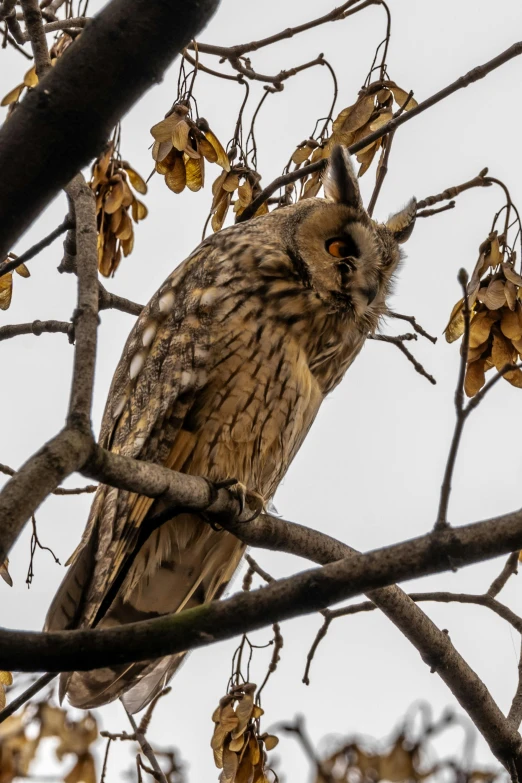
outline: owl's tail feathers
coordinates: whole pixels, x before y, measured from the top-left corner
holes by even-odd
[[[109,667],[88,672],[63,673],[60,677],[60,701],[67,695],[72,706],[84,709],[91,709],[102,706],[120,697],[126,709],[133,714],[143,710],[155,696],[162,690],[181,663],[184,657],[183,653],[156,660],[123,666]]]

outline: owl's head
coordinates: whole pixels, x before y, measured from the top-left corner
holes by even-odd
[[[321,299],[337,310],[351,311],[356,318],[362,319],[373,325],[386,309],[385,301],[390,289],[393,275],[401,258],[399,245],[408,239],[414,227],[417,204],[413,198],[402,211],[390,217],[385,224],[377,223],[370,218],[363,205],[356,176],[347,149],[337,145],[333,150],[323,180],[326,199],[305,199],[290,207],[273,214],[286,212],[284,238],[287,250],[308,274],[312,286]]]

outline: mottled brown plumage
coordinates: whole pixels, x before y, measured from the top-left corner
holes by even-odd
[[[398,242],[407,238],[415,220],[414,202],[385,225],[374,224],[363,209],[357,184],[345,151],[335,148],[325,180],[326,199],[309,199],[225,230],[204,241],[167,279],[140,315],[130,335],[112,383],[102,423],[100,444],[111,451],[219,481],[234,478],[266,501],[271,498],[302,443],[325,396],[337,385],[385,311],[391,279],[399,260]],[[237,567],[245,547],[229,533],[214,531],[196,515],[180,515],[158,528],[138,550],[142,520],[162,509],[159,501],[101,485],[96,494],[83,540],[71,559],[71,566],[48,613],[46,628],[108,627],[177,611],[219,597]],[[179,665],[181,655],[136,664],[62,676],[61,689],[75,706],[92,708],[122,695],[127,708],[134,712],[145,706]]]

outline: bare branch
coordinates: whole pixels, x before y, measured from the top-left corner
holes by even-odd
[[[142,751],[149,761],[155,774],[154,776],[158,783],[167,783],[167,780],[158,762],[150,744],[143,733],[137,725],[132,714],[124,707],[125,711],[133,729],[135,739],[139,744]]]
[[[23,335],[31,335],[39,336],[44,333],[62,333],[68,335],[70,342],[74,341],[74,325],[70,322],[62,322],[53,320],[45,321],[36,320],[30,323],[7,325],[0,328],[0,341]]]
[[[431,335],[424,330],[422,326],[419,325],[415,318],[415,317],[398,313],[393,311],[388,311],[386,315],[389,317],[394,318],[399,320],[403,320],[408,322],[416,332],[429,340],[434,344],[437,342],[437,338]]]
[[[24,16],[27,33],[26,37],[30,41],[35,62],[36,72],[40,81],[51,66],[45,33],[43,27],[42,14],[39,6],[37,0],[20,0]]]
[[[466,270],[461,269],[458,277],[463,295],[463,307],[464,329],[458,378],[455,394],[456,421],[441,488],[438,513],[435,527],[440,528],[448,525],[447,516],[448,507],[451,490],[451,483],[461,438],[468,412],[464,407],[464,386],[469,347],[470,319],[470,310],[467,289],[468,278]]]
[[[62,30],[78,29],[86,26],[91,20],[89,17],[74,17],[66,19],[53,21],[43,25],[43,30],[45,34]],[[23,36],[26,41],[30,40],[29,32]]]
[[[48,235],[34,245],[22,254],[10,260],[0,264],[0,277],[12,271],[35,256],[62,234],[70,229],[74,228],[74,223],[67,217],[62,224],[61,224]]]
[[[513,724],[514,728],[518,729],[522,720],[522,640],[521,643],[521,648],[520,657],[518,665],[518,681],[517,688],[510,707],[507,718]]]
[[[494,598],[501,592],[511,575],[515,575],[518,574],[518,570],[519,552],[513,552],[508,558],[499,576],[493,581],[486,594],[492,598]]]
[[[394,336],[388,335],[376,334],[368,336],[373,340],[389,343],[395,345],[406,357],[412,364],[417,372],[427,379],[431,383],[435,385],[437,380],[432,375],[427,372],[423,366],[404,345],[404,339],[416,339],[416,336],[412,335],[404,335]]]
[[[99,282],[99,310],[111,309],[115,309],[129,314],[138,316],[141,312],[143,308],[143,305],[136,303],[110,292]]]
[[[52,494],[60,496],[86,494],[90,494],[96,491],[98,485],[85,485],[87,486],[75,488],[58,488],[53,491]],[[0,463],[0,473],[10,476],[14,476],[17,472],[9,466]]]

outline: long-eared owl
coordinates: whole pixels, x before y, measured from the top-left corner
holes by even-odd
[[[415,220],[415,200],[385,224],[375,223],[365,211],[347,151],[334,147],[324,179],[325,198],[310,198],[223,230],[204,241],[166,280],[141,313],[127,341],[111,387],[101,427],[100,446],[113,452],[218,481],[235,478],[242,490],[269,501],[305,438],[325,396],[338,384],[386,310],[386,298],[401,255],[397,244],[408,238]],[[139,526],[161,509],[161,501],[101,484],[94,499],[87,527],[47,616],[46,629],[104,628],[175,612],[218,598],[237,567],[245,547],[231,533],[215,531],[197,515],[184,513],[162,524],[144,542]],[[61,690],[76,707],[91,708],[121,696],[127,709],[135,713],[147,704],[175,671],[183,654],[128,665],[61,675]]]

